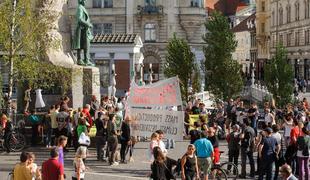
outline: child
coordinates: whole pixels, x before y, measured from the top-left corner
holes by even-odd
[[[72,177],[72,180],[83,180],[85,175],[85,172],[86,168],[84,163],[83,160],[84,156],[86,159],[86,153],[79,147],[77,150],[73,164],[75,171]]]
[[[30,170],[32,175],[32,180],[36,180],[41,179],[41,174],[39,169],[36,163],[34,163],[35,157],[34,153],[30,152],[28,154],[28,159],[27,163],[28,162],[27,166]]]

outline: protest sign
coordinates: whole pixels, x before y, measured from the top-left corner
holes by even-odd
[[[156,107],[171,106],[175,106],[182,105],[181,95],[180,91],[179,82],[177,77],[173,77],[165,80],[162,80],[152,84],[143,86],[139,86],[134,82],[131,83],[130,89],[130,93],[128,99],[128,106],[131,107],[151,107],[158,106]]]
[[[145,136],[150,137],[152,133],[156,131],[157,130],[162,130],[165,134],[166,138],[178,140],[182,140],[183,138],[183,131],[184,125],[183,121],[184,117],[184,112],[182,111],[171,111],[163,110],[143,109],[139,109],[131,108],[130,110],[130,114],[133,118],[133,121],[131,123],[131,128],[132,132],[131,132],[133,136]]]
[[[195,129],[194,128],[194,123],[196,122],[200,122],[201,124],[199,117],[201,115],[195,114],[197,115],[189,115],[189,130]],[[205,116],[207,121],[206,120],[206,124],[208,122],[207,117],[207,115],[203,115]]]

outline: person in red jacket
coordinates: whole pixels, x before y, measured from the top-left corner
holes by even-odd
[[[86,116],[87,120],[87,121],[89,125],[88,127],[91,128],[93,126],[93,122],[92,118],[90,114],[90,105],[88,104],[86,104],[83,108],[82,112],[85,118]]]

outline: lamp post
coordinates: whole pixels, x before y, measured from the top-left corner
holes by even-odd
[[[255,63],[253,61],[252,64],[252,68],[251,72],[252,70],[251,75],[251,86],[253,87],[255,83],[255,72],[254,71],[255,67]]]

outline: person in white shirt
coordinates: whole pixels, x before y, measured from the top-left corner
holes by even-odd
[[[285,146],[287,147],[290,143],[290,134],[291,130],[293,127],[293,115],[294,114],[291,113],[287,114],[284,120],[284,123],[282,124],[282,128],[284,128],[284,136],[283,134],[284,138]]]
[[[164,142],[163,143],[164,134],[162,130],[157,130],[156,133],[159,134],[159,146],[162,152],[166,157],[168,153],[168,152],[166,148],[166,146]]]
[[[267,125],[271,125],[276,124],[275,121],[274,115],[271,113],[269,108],[266,108],[265,111],[265,122]]]

